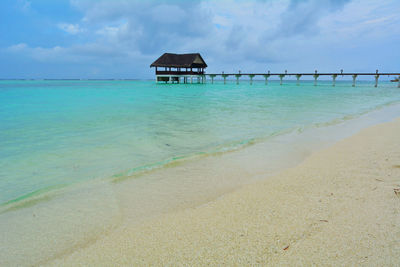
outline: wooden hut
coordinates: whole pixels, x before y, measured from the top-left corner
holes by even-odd
[[[198,83],[205,83],[205,74],[204,69],[208,67],[204,60],[199,53],[181,54],[165,53],[149,66],[151,67],[155,67],[156,81],[159,82],[169,82],[173,83],[175,82],[180,83],[182,79],[184,83],[193,83],[193,79],[197,80]]]

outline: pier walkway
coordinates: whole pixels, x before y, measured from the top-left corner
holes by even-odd
[[[283,80],[286,76],[295,76],[297,80],[297,84],[300,85],[300,78],[303,76],[312,76],[314,79],[314,85],[317,85],[317,81],[320,76],[328,76],[332,77],[332,85],[335,86],[337,77],[340,76],[344,77],[345,76],[351,76],[353,81],[352,87],[356,86],[356,80],[358,76],[373,76],[375,79],[375,87],[379,86],[378,85],[378,81],[380,76],[395,76],[398,81],[398,86],[400,89],[400,73],[379,73],[377,69],[376,72],[370,73],[359,73],[353,72],[349,73],[345,73],[342,71],[337,73],[331,72],[333,73],[319,73],[316,71],[313,73],[289,73],[286,71],[283,73],[272,73],[269,71],[266,73],[241,73],[240,71],[237,73],[218,73],[204,74],[205,78],[207,76],[211,78],[211,83],[213,83],[215,77],[221,76],[224,80],[224,84],[226,84],[227,77],[232,76],[236,77],[236,83],[239,84],[240,77],[244,76],[248,76],[250,79],[250,84],[254,83],[253,82],[253,78],[257,76],[262,76],[265,80],[265,84],[268,84],[268,79],[273,76],[277,76],[280,80],[280,83],[282,86]],[[206,82],[206,79],[203,81]]]

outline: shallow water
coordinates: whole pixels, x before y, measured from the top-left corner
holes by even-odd
[[[400,90],[392,83],[380,83],[378,88],[373,88],[373,82],[358,82],[357,87],[351,87],[351,82],[338,82],[335,88],[328,82],[320,81],[317,87],[310,81],[303,81],[299,87],[292,81],[280,86],[278,82],[270,82],[267,86],[262,82],[256,82],[252,85],[245,81],[238,85],[232,82],[225,85],[220,82],[214,84],[172,85],[156,84],[152,81],[0,81],[0,203],[4,204],[17,201],[44,191],[94,179],[109,178],[130,175],[141,170],[157,167],[177,159],[199,154],[236,149],[254,140],[262,139],[285,132],[334,124],[390,104],[400,102]]]

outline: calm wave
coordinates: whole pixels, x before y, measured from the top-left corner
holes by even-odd
[[[214,84],[172,85],[156,84],[152,81],[0,81],[0,204],[14,201],[34,193],[91,179],[116,177],[159,166],[184,157],[234,149],[259,138],[263,138],[294,129],[303,129],[307,127],[319,127],[351,118],[385,105],[400,101],[400,90],[393,84],[381,82],[378,88],[373,88],[373,82],[358,82],[356,87],[351,87],[351,82],[338,82],[336,87],[332,87],[330,82],[320,81],[318,87],[304,80],[299,87],[293,81],[280,86],[278,82],[270,82],[267,86],[262,82],[256,82],[252,85],[243,80],[239,86],[232,82],[226,85],[219,83]]]

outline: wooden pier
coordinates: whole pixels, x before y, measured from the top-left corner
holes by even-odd
[[[379,86],[378,85],[378,81],[380,76],[393,76],[397,77],[398,81],[398,88],[400,88],[400,73],[379,73],[377,69],[376,72],[366,73],[356,73],[354,72],[346,73],[341,70],[341,72],[335,73],[320,73],[316,70],[315,72],[311,73],[289,73],[286,71],[283,73],[272,73],[269,71],[266,73],[241,73],[240,71],[237,73],[225,73],[223,72],[219,74],[218,73],[204,74],[206,76],[210,77],[212,83],[214,83],[214,79],[219,76],[223,78],[225,85],[226,83],[227,77],[231,76],[236,78],[236,84],[239,84],[240,77],[244,76],[248,76],[250,80],[250,84],[253,84],[253,78],[257,76],[265,77],[265,84],[268,84],[268,79],[274,76],[279,77],[281,86],[284,78],[288,76],[292,76],[296,77],[297,85],[301,84],[300,83],[300,78],[303,76],[312,76],[314,79],[314,84],[316,87],[319,76],[328,76],[332,77],[332,86],[335,86],[337,77],[352,76],[352,86],[355,87],[356,85],[356,80],[358,76],[373,76],[375,80],[375,87]],[[204,79],[204,83],[208,80]]]
[[[375,87],[378,87],[378,81],[380,76],[395,76],[400,89],[400,73],[379,73],[378,69],[374,72],[368,73],[359,73],[353,72],[345,73],[342,68],[339,72],[319,73],[316,69],[314,72],[304,73],[290,73],[286,70],[282,73],[272,73],[269,71],[266,73],[241,73],[241,70],[237,73],[213,73],[207,74],[205,73],[206,63],[199,53],[183,54],[164,53],[164,54],[151,64],[150,67],[155,67],[156,82],[175,83],[193,83],[194,79],[198,83],[207,83],[207,76],[211,79],[211,83],[214,83],[214,79],[219,76],[223,78],[224,83],[225,85],[229,76],[236,78],[236,84],[239,84],[240,78],[243,76],[248,76],[250,80],[250,84],[253,84],[253,80],[257,75],[265,78],[265,84],[268,84],[268,79],[274,76],[279,77],[281,86],[285,77],[295,76],[299,86],[301,77],[306,76],[312,76],[314,79],[314,85],[317,86],[318,78],[322,76],[330,76],[332,79],[332,86],[336,86],[336,81],[337,77],[352,76],[352,86],[355,87],[357,77],[362,76],[372,76],[375,80]]]

